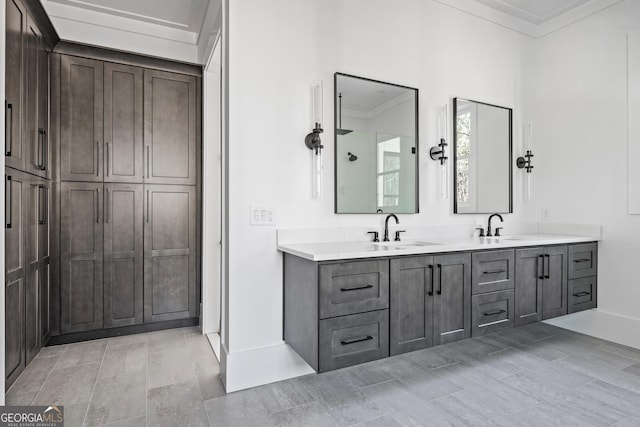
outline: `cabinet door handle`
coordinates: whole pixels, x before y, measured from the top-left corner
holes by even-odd
[[[44,225],[48,225],[49,205],[49,187],[45,185],[43,195],[44,193]]]
[[[40,225],[44,225],[45,223],[44,216],[46,197],[44,192],[45,186],[41,184],[39,185],[38,186],[38,224]]]
[[[549,254],[545,254],[544,256],[546,259],[546,273],[544,276],[545,280],[546,279],[550,278],[550,256]]]
[[[150,209],[149,204],[150,206],[150,190],[147,190],[146,199],[147,199],[146,208],[146,222],[149,223],[149,219]]]
[[[537,259],[538,261],[536,268],[537,266],[537,270],[539,273],[541,269],[542,271],[542,272],[538,274],[538,279],[544,279],[544,255],[538,255]]]
[[[99,209],[100,189],[98,187],[96,191],[97,192],[96,197],[96,209],[97,223],[99,223],[101,222]]]
[[[95,153],[96,159],[96,176],[99,177],[100,175],[99,168],[100,170],[99,159],[100,161],[99,152],[99,145],[100,145],[99,141],[96,141],[96,155]]]
[[[43,141],[43,166],[42,170],[46,171],[47,169],[48,171],[49,159],[49,149],[47,131],[44,129],[42,129]]]
[[[5,188],[5,229],[12,229],[12,198],[13,200],[12,193],[12,176],[8,175],[5,175],[6,183],[5,181],[5,186],[8,184],[8,190],[6,186]]]
[[[12,154],[13,127],[13,104],[5,100],[5,156],[11,156]]]
[[[151,146],[147,145],[146,150],[146,166],[147,178],[150,178],[150,147]]]
[[[341,345],[347,345],[356,343],[361,342],[372,340],[374,338],[371,336],[365,336],[367,337],[358,338],[343,340],[341,341]]]
[[[489,271],[484,271],[483,274],[493,274],[504,273],[507,271],[505,270],[491,270]]]
[[[589,262],[592,260],[590,259],[586,259],[585,258],[581,259],[573,260],[574,263],[580,263]]]
[[[588,295],[590,295],[590,292],[586,292],[584,291],[582,292],[574,293],[573,296],[576,297],[582,297]]]
[[[491,316],[500,314],[505,313],[506,313],[506,310],[502,309],[498,309],[500,310],[489,311],[487,312],[483,312],[483,315],[486,316]]]
[[[108,223],[110,222],[110,218],[111,200],[111,191],[108,187],[106,191],[107,193],[106,201],[105,218],[105,222]]]
[[[46,142],[46,137],[45,139],[46,134],[45,130],[39,127],[38,132],[38,162],[36,166],[39,170],[46,170],[46,154],[45,150]]]
[[[341,288],[341,292],[345,292],[361,290],[371,288],[373,288],[373,285],[372,285],[368,284],[370,285],[365,285],[357,287],[347,288]]]
[[[433,296],[434,294],[434,267],[433,265],[429,265],[431,281],[430,291],[428,293],[429,296]]]
[[[439,295],[443,294],[442,293],[442,266],[441,264],[437,264],[438,270],[438,275],[439,285],[437,293]]]
[[[106,163],[107,161],[106,170],[106,176],[109,177],[110,175],[110,159],[109,142],[106,142]]]

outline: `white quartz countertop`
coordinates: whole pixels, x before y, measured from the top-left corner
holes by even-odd
[[[325,242],[313,243],[298,243],[278,244],[277,250],[313,261],[323,261],[349,259],[438,253],[497,249],[590,242],[598,239],[591,236],[582,236],[555,234],[519,234],[487,238],[476,237],[438,238],[412,238],[397,242],[382,242],[378,243],[361,241]]]

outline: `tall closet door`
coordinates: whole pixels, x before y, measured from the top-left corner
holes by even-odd
[[[143,183],[143,69],[125,65],[110,63],[104,63],[104,141],[105,145],[104,158],[105,182],[120,182]]]
[[[196,78],[192,76],[152,70],[145,70],[144,110],[145,120],[144,132],[145,150],[145,183],[196,185],[197,168],[196,161],[197,129],[197,116]]]
[[[25,368],[24,349],[24,304],[26,264],[25,259],[26,231],[24,214],[26,190],[29,179],[28,175],[8,168],[5,171],[5,290],[5,365],[6,385],[7,389]]]
[[[24,104],[25,112],[25,149],[27,154],[25,167],[27,172],[43,177],[48,177],[48,140],[44,123],[48,122],[48,76],[48,65],[40,63],[49,59],[42,55],[44,41],[40,31],[29,15],[27,21],[26,47],[25,54],[25,82],[26,96]],[[42,78],[44,83],[39,82]]]
[[[61,263],[61,332],[66,333],[86,331],[103,328],[103,217],[102,184],[88,183],[62,182],[61,187],[61,231],[60,235]]]
[[[103,182],[102,156],[103,138],[103,63],[100,61],[63,55],[61,55],[60,86],[60,179],[66,181],[84,181]]]
[[[25,7],[20,0],[6,0],[6,47],[5,56],[6,60],[5,77],[5,142],[5,165],[21,170],[25,170],[26,154],[25,145],[23,139],[23,130],[24,124],[22,120],[24,114],[23,109],[24,95],[24,58],[26,33],[26,23],[27,15]]]
[[[196,186],[175,186],[145,185],[144,252],[144,322],[150,322],[195,317],[197,313],[196,274],[197,243],[196,238]]]
[[[143,184],[105,184],[104,265],[104,326],[108,328],[138,324],[143,323]]]

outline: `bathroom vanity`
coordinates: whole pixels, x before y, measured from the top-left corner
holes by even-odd
[[[597,295],[597,242],[591,237],[532,234],[498,238],[474,238],[434,241],[418,240],[385,243],[345,242],[279,244],[278,249],[284,253],[284,339],[314,370],[322,372],[489,333],[596,307]]]

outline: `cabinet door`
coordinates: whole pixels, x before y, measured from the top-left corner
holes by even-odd
[[[434,257],[435,273],[435,282],[434,339],[434,345],[443,344],[471,337],[471,253],[465,253],[461,254],[453,254],[441,255]]]
[[[145,183],[180,184],[195,185],[197,168],[196,161],[197,127],[197,119],[196,77],[191,76],[145,69],[144,110],[145,123],[144,130],[146,174]]]
[[[40,301],[41,263],[48,259],[48,244],[47,203],[45,189],[46,180],[30,176],[26,188],[24,220],[26,229],[26,262],[27,268],[25,286],[25,339],[26,361],[27,365],[35,357],[41,347],[40,320]]]
[[[409,258],[398,258],[390,260],[390,355],[394,355],[429,347],[433,345],[434,274],[433,257],[411,257]]]
[[[143,322],[143,184],[105,184],[104,264],[104,324],[106,328],[139,324]]]
[[[196,227],[197,216],[196,211],[196,186],[171,186],[145,185],[144,252],[144,322],[150,322],[194,317],[197,313],[196,288],[196,260],[197,256]]]
[[[60,112],[60,175],[62,180],[73,181],[102,181],[101,155],[103,136],[103,62],[82,58],[61,55],[61,64],[60,89],[61,93]]]
[[[50,77],[49,53],[46,48],[44,38],[40,35],[38,43],[38,107],[37,118],[38,116],[37,127],[38,137],[40,141],[39,145],[40,153],[40,167],[36,174],[47,179],[51,177],[50,158],[49,125],[49,107]]]
[[[568,300],[567,295],[567,246],[555,246],[545,248],[545,266],[543,288],[542,295],[543,293],[543,319],[547,319],[567,314],[567,304]]]
[[[5,165],[21,170],[25,170],[26,152],[23,140],[24,90],[24,60],[27,14],[23,4],[20,0],[6,0],[6,47],[5,56],[6,60],[5,79]]]
[[[6,385],[7,389],[25,368],[24,347],[24,302],[26,269],[25,260],[26,231],[24,213],[26,189],[28,185],[28,175],[6,168],[5,173],[5,274],[5,365]]]
[[[142,183],[143,179],[143,72],[141,68],[118,64],[104,63],[104,139],[105,145],[104,158],[105,182],[119,182]]]
[[[61,333],[79,332],[103,328],[103,263],[102,184],[63,182],[61,188]]]
[[[50,318],[51,314],[50,305],[50,299],[51,295],[50,288],[50,266],[48,263],[41,266],[38,273],[39,281],[40,314],[40,338],[41,346],[45,346],[47,343],[51,335],[51,322]]]
[[[542,320],[543,276],[543,271],[545,263],[543,248],[533,248],[531,249],[516,249],[516,267],[515,304],[515,326],[520,326]]]

